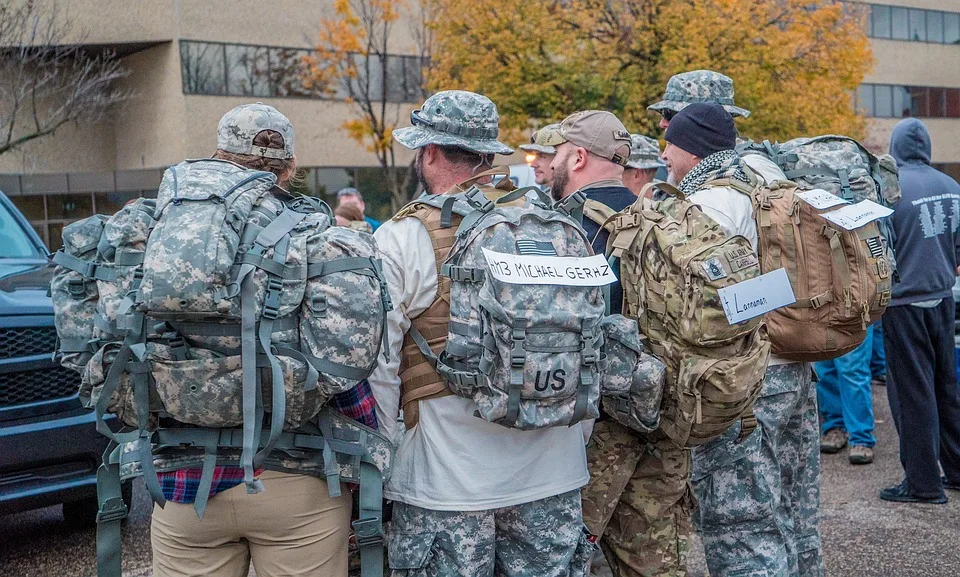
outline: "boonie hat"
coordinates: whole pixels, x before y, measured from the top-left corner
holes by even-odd
[[[495,105],[488,97],[468,91],[452,90],[438,92],[426,100],[421,108],[411,113],[411,126],[393,130],[393,138],[402,145],[410,149],[418,149],[431,144],[457,147],[480,154],[495,154],[510,155],[515,151],[498,140],[499,132],[499,115]]]
[[[631,148],[630,134],[616,116],[606,111],[588,110],[574,113],[562,121],[557,132],[544,137],[543,144],[555,147],[565,142],[569,142],[585,149],[589,152],[623,166],[626,166],[630,156]]]
[[[217,148],[226,152],[279,159],[289,159],[294,157],[294,129],[288,118],[271,106],[259,103],[240,105],[231,110],[222,117],[218,126],[218,139]],[[274,130],[282,135],[284,147],[281,149],[255,146],[253,140],[263,130]]]
[[[629,168],[642,169],[653,169],[666,166],[660,158],[660,151],[659,142],[655,139],[638,134],[631,134],[631,154],[628,162],[626,166]]]
[[[665,109],[678,112],[691,103],[716,103],[721,105],[733,116],[749,117],[751,111],[735,106],[734,101],[734,88],[732,79],[725,75],[709,70],[697,70],[674,75],[669,80],[663,98],[646,109],[662,113]]]

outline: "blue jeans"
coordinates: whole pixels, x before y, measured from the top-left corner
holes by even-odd
[[[870,362],[871,377],[876,378],[886,375],[886,357],[885,352],[883,326],[879,320],[873,326],[872,351]]]
[[[823,419],[822,432],[837,428],[848,431],[851,445],[871,447],[875,446],[870,364],[873,347],[873,334],[876,327],[870,326],[864,342],[854,350],[839,358],[815,363],[815,369],[819,379],[817,389],[820,413]]]

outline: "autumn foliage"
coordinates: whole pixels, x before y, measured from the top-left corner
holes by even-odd
[[[526,0],[438,0],[430,88],[460,88],[484,93],[497,103],[509,138],[518,143],[534,124],[543,124],[579,109],[602,108],[618,114],[631,130],[658,136],[657,116],[646,111],[646,106],[659,100],[670,75],[696,69],[712,69],[734,78],[737,104],[752,111],[751,117],[738,123],[742,132],[755,139],[787,139],[803,135],[838,133],[863,138],[866,120],[854,110],[852,94],[872,65],[862,9],[849,3],[799,0],[561,0],[537,2]]]

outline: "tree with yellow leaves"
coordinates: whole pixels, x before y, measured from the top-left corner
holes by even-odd
[[[334,0],[332,15],[321,20],[319,40],[314,54],[307,57],[308,71],[307,85],[330,96],[343,98],[354,106],[355,115],[343,122],[342,127],[349,136],[375,155],[390,190],[393,210],[397,210],[409,200],[408,193],[413,175],[412,164],[397,159],[392,133],[408,110],[395,102],[423,101],[426,97],[427,71],[425,64],[430,62],[431,30],[427,23],[431,17],[429,0],[409,5],[406,0]],[[395,48],[400,42],[400,34],[412,35],[416,66],[398,56]],[[404,25],[404,30],[396,30],[399,25]]]
[[[504,125],[517,143],[533,122],[539,124],[558,119],[577,109],[600,108],[617,113],[632,130],[658,136],[657,117],[644,108],[659,99],[669,78],[676,73],[697,69],[712,69],[734,78],[737,104],[754,112],[739,128],[753,139],[781,139],[824,133],[839,133],[862,138],[866,121],[854,109],[852,94],[872,65],[862,9],[840,2],[801,0],[559,0],[540,2],[517,0],[440,0],[435,25],[433,88],[461,88],[484,93],[498,104]]]

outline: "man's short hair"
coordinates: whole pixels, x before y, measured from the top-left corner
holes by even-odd
[[[359,191],[359,190],[353,187],[345,187],[336,192],[336,198],[339,199],[345,196],[355,196],[362,200],[363,200],[362,194]]]
[[[474,167],[484,164],[492,166],[495,156],[493,153],[481,154],[456,146],[444,145],[437,145],[441,152],[447,160],[453,164]]]

